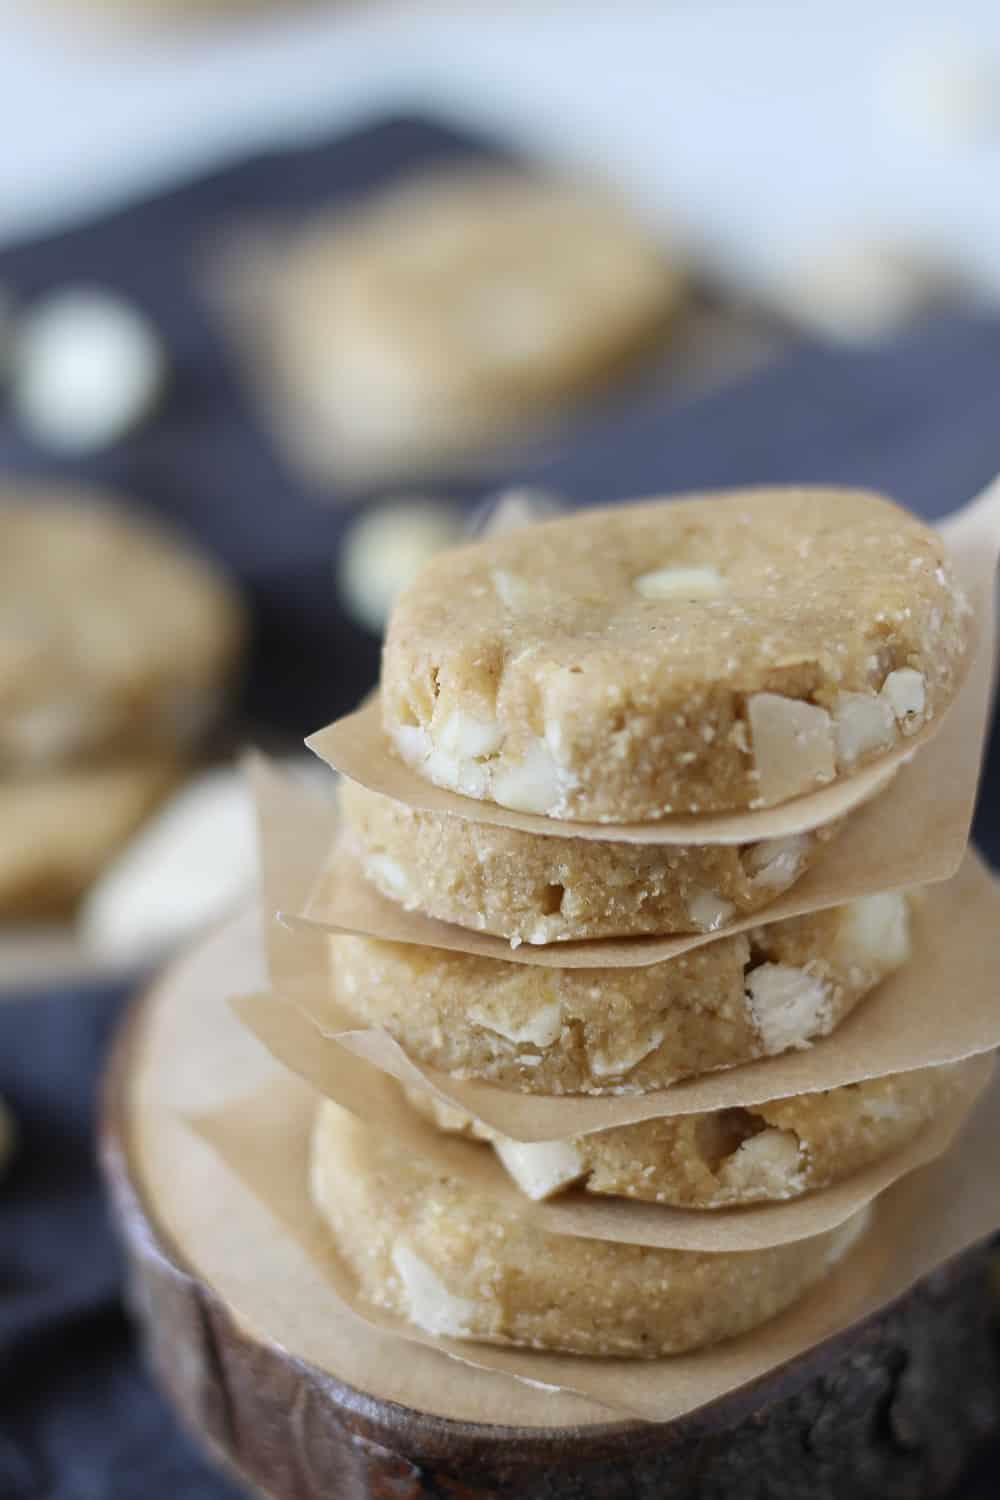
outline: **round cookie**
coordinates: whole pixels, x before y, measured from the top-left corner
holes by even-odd
[[[348,847],[361,861],[366,877],[385,897],[443,920],[510,939],[512,943],[546,944],[565,940],[714,931],[773,902],[809,869],[842,826],[839,822],[801,835],[743,845],[649,846],[546,836],[412,808],[346,780],[339,787]]]
[[[425,471],[473,452],[605,379],[657,337],[681,296],[681,277],[621,203],[599,191],[481,165],[405,178],[305,234],[287,250],[270,309],[269,348],[285,398],[297,408],[297,425],[323,434],[336,468],[359,480]]]
[[[66,916],[103,866],[175,784],[181,768],[173,758],[151,756],[134,761],[113,762],[22,777],[0,778],[0,918],[35,919]]]
[[[798,1048],[830,1032],[873,987],[907,960],[911,948],[908,898],[895,891],[718,939],[668,961],[641,967],[562,969],[527,965],[363,936],[337,934],[329,939],[330,978],[336,998],[353,1025],[384,1028],[417,1061],[459,1077],[485,1079],[509,1089],[544,1094],[649,1092],[686,1077]]]
[[[89,491],[22,484],[0,492],[0,770],[22,772],[147,748],[158,754],[190,744],[216,716],[243,642],[246,623],[234,590],[206,562],[163,534]]]
[[[761,488],[582,512],[448,552],[430,562],[398,601],[390,621],[383,658],[382,709],[385,730],[401,758],[431,782],[476,799],[555,818],[617,822],[758,808],[786,802],[878,758],[947,707],[956,689],[969,638],[969,613],[937,534],[884,498],[864,491],[820,488]]]
[[[313,1139],[311,1181],[313,1201],[330,1228],[339,1251],[357,1279],[362,1297],[432,1334],[601,1357],[653,1358],[703,1347],[753,1329],[796,1301],[853,1245],[867,1224],[865,1212],[829,1234],[760,1251],[710,1254],[657,1249],[551,1234],[529,1225],[486,1193],[410,1154],[401,1153],[396,1139],[362,1124],[327,1100],[320,1107]]]
[[[527,1196],[539,1200],[574,1186],[599,1195],[621,1196],[678,1207],[713,1209],[794,1198],[835,1184],[907,1145],[921,1129],[959,1097],[976,1062],[965,1062],[884,1077],[811,1094],[745,1107],[651,1120],[562,1141],[521,1143],[496,1134],[422,1090],[407,1090],[408,1102],[442,1129],[490,1141],[509,1174]]]

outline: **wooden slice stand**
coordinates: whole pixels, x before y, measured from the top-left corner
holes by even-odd
[[[434,1354],[434,1410],[422,1410],[411,1346],[361,1328],[337,1303],[320,1273],[192,1132],[182,1115],[217,1108],[273,1079],[277,1065],[238,1027],[222,996],[257,985],[252,926],[243,922],[176,964],[138,1006],[118,1042],[105,1083],[102,1159],[130,1260],[132,1297],[157,1374],[187,1422],[225,1465],[275,1500],[470,1500],[497,1495],[516,1500],[767,1500],[929,1500],[948,1495],[977,1447],[1000,1426],[1000,1363],[988,1249],[978,1248],[952,1262],[858,1330],[685,1418],[661,1425],[608,1420],[607,1410],[577,1396],[546,1393]],[[469,1421],[466,1412],[472,1389],[497,1412],[497,1425]]]

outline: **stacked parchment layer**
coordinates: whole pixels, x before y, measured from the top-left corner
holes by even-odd
[[[910,892],[855,877],[864,894],[830,903],[819,877],[873,829],[876,810],[905,793],[904,759],[930,742],[965,682],[973,647],[973,615],[940,536],[879,497],[851,491],[764,490],[587,513],[489,538],[433,562],[398,604],[387,636],[381,698],[381,754],[401,770],[390,797],[373,758],[341,791],[342,830],[334,865],[362,872],[389,917],[351,919],[321,881],[310,912],[333,927],[323,981],[340,1028],[393,1039],[397,1051],[365,1054],[409,1085],[390,1107],[323,1105],[313,1147],[313,1196],[367,1300],[434,1334],[602,1356],[650,1357],[691,1350],[749,1330],[795,1302],[859,1240],[878,1189],[946,1146],[984,1079],[982,1045],[932,1047],[894,1068],[880,996],[888,980],[897,1017],[912,1007],[918,1046],[927,999],[916,954],[948,924],[947,886]],[[680,1249],[670,1213],[713,1210],[706,1246]],[[748,1249],[729,1210],[775,1203],[767,1231]],[[975,900],[977,869],[963,866],[950,900]],[[796,1055],[808,1056],[807,1087],[780,1086]],[[843,1066],[868,1040],[875,1060],[870,1072]],[[553,1218],[565,1203],[578,1217],[565,1234]],[[615,1213],[599,1232],[592,1204]],[[391,941],[394,910],[410,938]]]

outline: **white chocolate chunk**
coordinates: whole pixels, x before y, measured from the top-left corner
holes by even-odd
[[[391,728],[391,738],[401,758],[408,765],[416,767],[421,765],[431,753],[431,741],[426,729],[418,725],[396,725]]]
[[[409,1316],[413,1323],[432,1334],[458,1336],[468,1332],[476,1313],[477,1305],[474,1301],[453,1295],[444,1285],[436,1273],[405,1244],[398,1244],[392,1250],[392,1262],[402,1281],[406,1296]]]
[[[338,555],[336,573],[339,595],[349,615],[374,634],[381,634],[395,598],[433,555],[462,538],[462,518],[456,507],[422,500],[399,500],[363,512],[346,530]]]
[[[66,452],[95,451],[117,441],[151,410],[166,380],[166,356],[159,334],[149,319],[131,304],[99,287],[78,287],[56,292],[37,305],[22,319],[15,346],[12,402],[19,420],[36,439],[53,449]]]
[[[926,710],[926,690],[923,675],[912,668],[903,668],[890,673],[883,684],[881,695],[894,716],[900,723],[904,734],[916,727],[915,722]]]
[[[809,843],[808,835],[798,834],[778,839],[765,841],[750,848],[744,856],[744,865],[755,889],[783,890],[795,880],[801,868]]]
[[[909,958],[911,950],[909,904],[901,891],[888,891],[856,899],[844,906],[837,938],[837,950],[845,963],[857,963],[880,972],[887,972],[900,966]]]
[[[714,892],[704,887],[696,886],[688,894],[686,901],[688,914],[693,924],[699,931],[708,932],[716,931],[730,920],[736,909],[733,903],[723,899]]]
[[[798,967],[781,963],[764,963],[753,970],[746,976],[746,993],[749,1012],[766,1055],[776,1055],[789,1049],[806,1047],[810,1038],[822,1031],[829,1013],[829,997],[827,983]]]
[[[439,744],[447,751],[461,757],[476,759],[487,756],[498,750],[502,742],[503,734],[495,720],[485,720],[463,710],[455,710],[450,714],[439,735]]]
[[[528,1020],[518,1024],[509,1016],[498,1015],[482,1006],[469,1006],[468,1017],[473,1023],[504,1037],[515,1044],[528,1043],[538,1047],[548,1047],[558,1040],[562,1029],[561,1009],[559,1002],[555,1001],[541,1007]]]
[[[366,873],[377,887],[383,890],[388,890],[396,899],[404,900],[411,893],[408,878],[399,863],[386,854],[373,853],[366,857],[364,863]]]
[[[663,568],[638,576],[633,583],[633,588],[643,597],[649,599],[675,599],[698,600],[721,596],[728,591],[728,581],[712,566],[676,566]]]
[[[881,697],[869,693],[841,692],[837,697],[834,716],[837,744],[837,763],[840,768],[850,767],[863,757],[877,751],[889,749],[895,741],[896,731],[892,710]]]
[[[747,706],[761,806],[775,805],[811,790],[835,778],[834,737],[829,713],[821,707],[772,693],[757,693],[749,698]]]
[[[639,1041],[632,1049],[613,1058],[606,1052],[593,1051],[590,1056],[590,1070],[596,1078],[620,1076],[629,1072],[662,1043],[665,1034],[663,1029],[654,1029],[647,1037]]]
[[[422,764],[424,773],[434,783],[451,788],[465,795],[483,799],[488,793],[488,771],[482,763],[474,759],[449,754],[445,748],[436,744]]]
[[[186,785],[147,823],[105,870],[87,896],[79,918],[81,934],[89,950],[109,965],[127,965],[147,959],[233,908],[252,881],[257,861],[253,814],[245,779],[236,769],[207,771]]]
[[[500,805],[517,811],[543,814],[557,812],[562,801],[566,777],[557,764],[550,748],[542,739],[534,740],[520,765],[507,768],[495,775],[492,788],[493,800]]]
[[[542,603],[542,595],[537,585],[508,570],[494,569],[490,576],[496,593],[506,609],[513,613],[527,612]]]
[[[494,1142],[496,1153],[507,1171],[527,1197],[536,1201],[547,1198],[580,1178],[586,1169],[572,1141],[548,1141],[527,1143],[500,1138]]]
[[[724,1161],[718,1172],[719,1181],[727,1188],[745,1195],[753,1194],[771,1197],[785,1197],[799,1188],[802,1163],[800,1142],[793,1132],[771,1126],[743,1141],[734,1153]]]

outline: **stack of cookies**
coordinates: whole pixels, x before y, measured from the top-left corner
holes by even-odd
[[[896,889],[769,922],[767,908],[851,834],[852,815],[781,836],[753,837],[769,813],[874,766],[879,796],[905,753],[917,749],[957,695],[971,649],[971,617],[939,535],[880,496],[841,489],[758,490],[585,512],[488,538],[433,560],[395,606],[386,641],[380,702],[384,736],[394,756],[441,793],[407,804],[352,781],[342,785],[343,848],[384,898],[451,926],[442,947],[345,932],[330,939],[331,985],[350,1024],[387,1031],[429,1079],[472,1080],[503,1096],[588,1096],[614,1106],[723,1069],[755,1065],[828,1037],[911,957],[922,898]],[[655,1357],[699,1348],[755,1327],[793,1303],[846,1253],[866,1227],[864,1210],[821,1232],[734,1254],[553,1234],[517,1204],[571,1192],[714,1214],[824,1191],[900,1151],[968,1092],[972,1063],[956,1062],[744,1106],[645,1117],[558,1139],[517,1140],[446,1104],[432,1086],[409,1090],[410,1106],[442,1132],[461,1132],[495,1153],[518,1189],[501,1203],[476,1182],[401,1148],[399,1139],[325,1101],[313,1139],[313,1197],[367,1300],[434,1334],[598,1356]],[[460,930],[506,940],[510,958],[464,950]],[[681,935],[692,940],[673,957],[650,963],[643,944]]]

